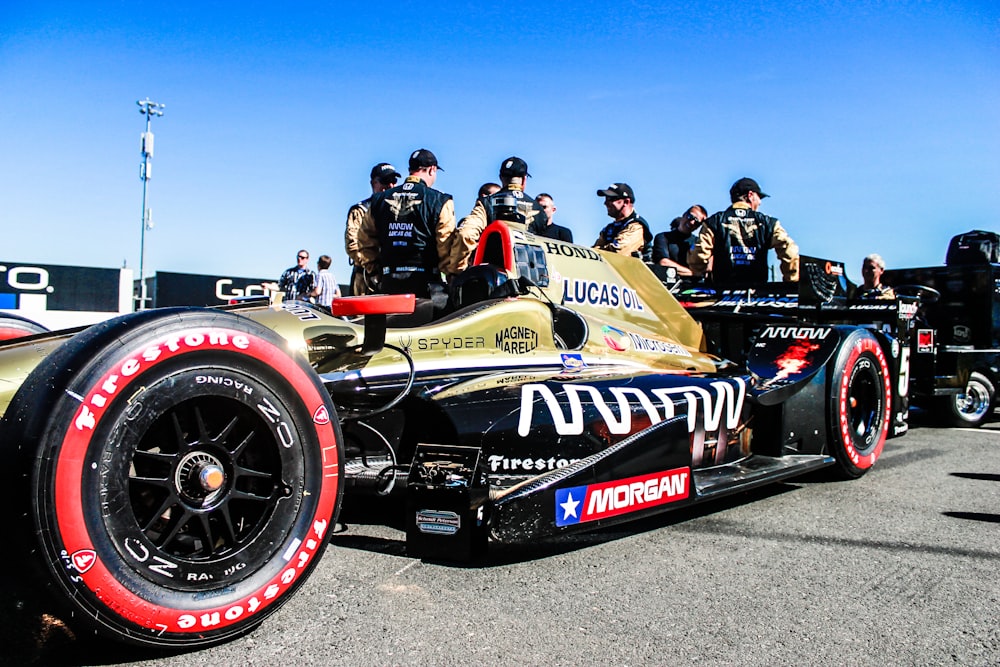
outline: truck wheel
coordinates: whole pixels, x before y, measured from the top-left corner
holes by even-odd
[[[21,512],[25,563],[42,563],[41,581],[70,612],[66,619],[83,630],[131,644],[165,647],[191,647],[215,643],[251,629],[285,602],[316,566],[339,507],[343,441],[330,398],[306,360],[289,354],[285,341],[266,327],[231,313],[193,309],[169,309],[124,316],[92,327],[65,343],[32,373],[15,397],[0,426],[3,443],[16,443],[20,471],[13,490],[30,508]]]
[[[955,427],[980,427],[991,415],[996,394],[994,386],[990,379],[981,373],[973,371],[970,375],[968,383],[964,392],[946,397],[944,401],[948,423]]]
[[[828,436],[830,452],[836,460],[838,471],[843,478],[856,478],[866,473],[880,456],[889,430],[892,400],[889,366],[879,343],[871,333],[857,328],[847,335],[831,366],[831,380],[829,396]]]

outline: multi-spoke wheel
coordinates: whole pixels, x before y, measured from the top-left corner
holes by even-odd
[[[56,350],[27,380],[3,419],[4,442],[21,442],[22,487],[32,502],[28,559],[43,560],[50,587],[61,596],[76,621],[98,633],[140,644],[189,646],[218,641],[255,626],[304,581],[320,557],[339,504],[342,441],[330,399],[304,359],[288,354],[283,340],[268,329],[233,314],[192,309],[139,313],[93,327]]]

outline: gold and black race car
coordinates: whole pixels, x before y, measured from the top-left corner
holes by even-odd
[[[0,432],[10,525],[16,530],[15,554],[35,589],[53,592],[77,628],[134,644],[179,647],[217,642],[256,626],[300,586],[321,558],[342,506],[368,494],[383,495],[405,507],[408,554],[431,559],[476,557],[492,543],[529,542],[627,521],[827,467],[845,477],[859,477],[877,462],[889,429],[900,343],[887,334],[858,326],[826,324],[762,326],[746,359],[738,364],[713,355],[703,329],[640,260],[534,236],[502,221],[485,229],[471,268],[454,281],[446,309],[408,295],[338,298],[330,310],[299,302],[235,306],[231,310],[176,308],[137,312],[77,331],[44,333],[0,343]]]

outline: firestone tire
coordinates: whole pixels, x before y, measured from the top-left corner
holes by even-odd
[[[878,342],[870,332],[857,328],[847,335],[832,363],[828,418],[829,450],[836,460],[838,476],[847,479],[857,478],[865,474],[875,463],[882,451],[890,428],[892,399],[890,370],[884,354]]]
[[[319,562],[341,502],[342,435],[328,394],[305,359],[288,354],[285,341],[269,329],[235,314],[197,309],[172,309],[134,314],[96,325],[65,343],[34,371],[15,397],[1,424],[4,443],[17,443],[20,475],[14,491],[32,503],[22,527],[29,562],[44,562],[43,582],[68,609],[70,623],[101,636],[146,647],[192,647],[218,643],[255,627],[292,595]]]
[[[11,340],[29,335],[48,332],[47,328],[38,323],[26,318],[8,313],[0,313],[0,341]]]
[[[976,428],[982,425],[991,415],[996,395],[994,386],[990,379],[981,373],[977,372],[972,372],[964,392],[943,398],[946,417],[948,424],[955,427],[965,427]]]

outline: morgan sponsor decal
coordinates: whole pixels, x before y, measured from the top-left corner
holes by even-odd
[[[585,429],[584,404],[594,406],[611,434],[628,435],[633,431],[632,420],[633,409],[643,414],[650,424],[655,424],[679,414],[687,414],[688,432],[694,432],[699,426],[707,432],[717,432],[721,426],[731,430],[737,428],[742,415],[747,384],[742,377],[712,381],[704,386],[685,386],[645,390],[635,387],[611,387],[606,390],[610,395],[610,399],[597,387],[579,384],[567,384],[559,386],[562,396],[558,397],[549,386],[542,384],[527,384],[522,386],[518,434],[526,438],[533,429],[535,399],[540,399],[558,435],[581,435]],[[569,415],[565,413],[563,403],[569,410]]]
[[[557,489],[555,495],[555,526],[565,526],[599,520],[686,499],[690,492],[690,468],[684,467],[676,469],[607,482],[561,489]]]
[[[419,531],[426,534],[453,535],[457,533],[461,526],[461,521],[460,516],[456,513],[448,511],[428,510],[420,510],[416,512],[416,524]]]
[[[629,287],[597,281],[566,279],[563,284],[563,303],[568,304],[574,303],[584,305],[621,309],[634,312],[644,312],[645,308],[636,292]]]

